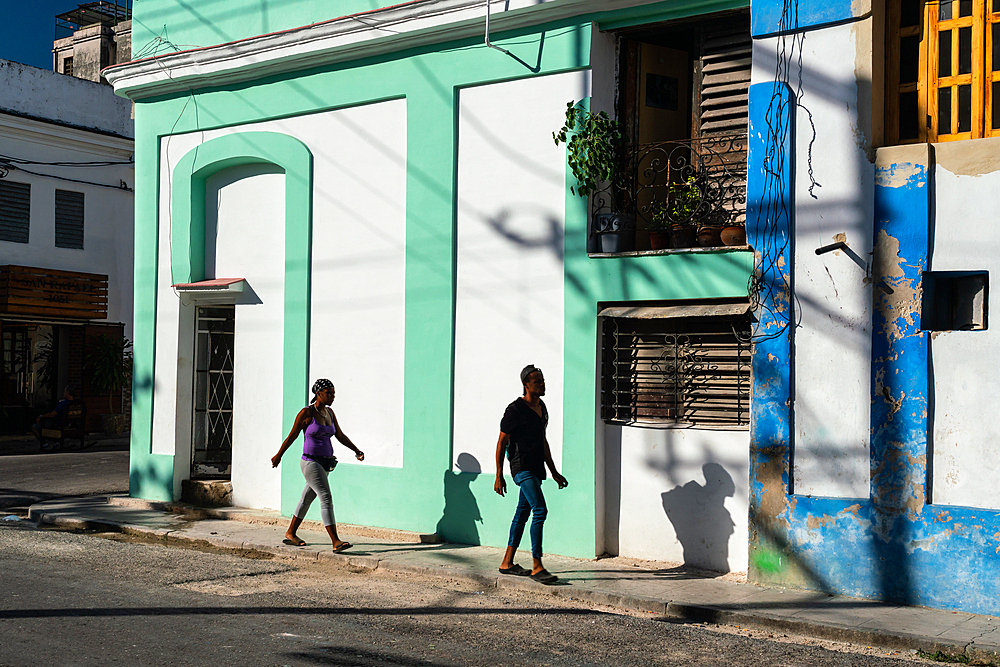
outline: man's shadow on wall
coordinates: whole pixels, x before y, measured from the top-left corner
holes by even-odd
[[[474,545],[481,544],[477,524],[483,521],[476,499],[470,488],[471,483],[481,474],[481,467],[477,459],[469,453],[461,453],[458,457],[456,464],[458,472],[447,470],[444,474],[444,488],[445,504],[442,516],[437,525],[436,531],[438,535],[451,542]]]
[[[720,572],[729,572],[728,553],[729,538],[734,532],[735,525],[724,505],[725,498],[735,496],[735,485],[731,476],[720,464],[710,462],[702,466],[705,482],[704,486],[692,481],[661,494],[663,507],[683,548],[684,564]]]

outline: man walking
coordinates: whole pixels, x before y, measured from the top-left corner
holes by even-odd
[[[545,393],[545,383],[542,371],[533,365],[528,365],[519,373],[524,390],[523,396],[514,400],[507,408],[501,422],[496,454],[497,473],[494,488],[499,495],[504,496],[506,484],[503,474],[503,464],[505,452],[509,460],[513,480],[520,488],[519,499],[511,526],[508,544],[499,571],[504,574],[530,576],[533,580],[547,584],[555,583],[558,578],[547,571],[542,564],[542,533],[547,511],[540,483],[546,478],[546,465],[561,490],[569,483],[555,468],[545,434],[548,421],[547,409],[541,398]],[[533,565],[530,571],[514,563],[514,557],[530,513],[534,515],[530,529]]]

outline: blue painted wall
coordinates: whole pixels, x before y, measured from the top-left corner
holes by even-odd
[[[871,418],[871,490],[867,499],[820,498],[796,495],[790,471],[793,457],[794,380],[792,376],[794,345],[794,273],[792,263],[794,238],[792,93],[782,84],[762,83],[751,86],[748,191],[748,238],[757,255],[758,319],[753,361],[754,379],[751,438],[750,547],[750,579],[757,582],[810,588],[852,596],[995,615],[1000,607],[1000,511],[927,504],[930,421],[929,334],[920,329],[921,280],[928,265],[933,190],[931,146],[923,145],[880,148],[876,165],[874,248],[871,285],[874,291]]]
[[[752,0],[751,5],[751,29],[753,37],[763,37],[768,35],[813,29],[826,25],[840,23],[863,17],[871,11],[868,3],[855,0],[787,0],[783,3],[772,0]]]

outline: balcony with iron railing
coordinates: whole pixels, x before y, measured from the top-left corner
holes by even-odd
[[[615,178],[600,185],[592,195],[591,228],[588,249],[592,254],[616,254],[647,251],[705,249],[745,245],[747,159],[745,134],[740,134],[625,146],[619,152]]]

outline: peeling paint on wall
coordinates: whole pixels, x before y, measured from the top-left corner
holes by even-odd
[[[876,172],[876,185],[879,187],[894,188],[912,185],[916,187],[924,187],[924,177],[927,169],[922,165],[910,163],[895,163],[879,168]]]
[[[980,176],[1000,171],[1000,136],[967,141],[942,143],[933,145],[934,159],[937,165],[954,175],[963,176]]]
[[[748,224],[748,235],[759,257],[770,257],[769,278],[774,289],[761,312],[771,318],[763,332],[778,334],[754,344],[753,422],[751,428],[750,580],[757,582],[809,588],[867,598],[990,614],[1000,614],[1000,512],[959,506],[935,507],[928,498],[929,353],[930,335],[920,329],[922,274],[928,268],[934,187],[931,147],[925,144],[879,148],[875,155],[874,233],[870,281],[874,303],[872,325],[870,490],[866,498],[848,499],[797,495],[788,466],[794,446],[794,398],[790,367],[794,330],[782,329],[778,314],[794,315],[788,292],[778,287],[792,269],[787,240],[794,233],[791,218],[770,241]],[[759,117],[771,104],[774,84],[756,84],[750,88],[751,128],[749,152],[748,213],[776,205],[759,186],[768,154],[788,149],[768,145],[777,123],[791,123],[788,118],[772,118],[769,127]],[[951,166],[967,172],[982,169],[987,156],[962,153],[956,141]],[[779,177],[792,178],[795,165]]]

